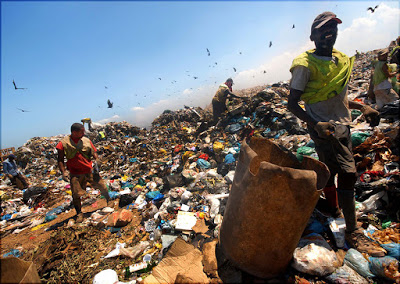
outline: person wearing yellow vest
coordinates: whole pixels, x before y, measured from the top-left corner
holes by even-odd
[[[102,179],[97,178],[93,179],[92,166],[93,158],[95,163],[98,158],[96,151],[96,149],[90,140],[84,136],[85,131],[83,123],[74,123],[71,127],[71,135],[66,136],[57,144],[56,148],[58,152],[58,165],[65,181],[70,181],[73,200],[73,204],[76,210],[77,215],[76,222],[79,223],[83,221],[83,214],[81,210],[81,202],[80,197],[86,193],[86,186],[88,182],[95,188],[100,190],[101,194],[106,198],[108,207],[113,207],[114,205],[109,196],[107,187]],[[69,176],[64,163],[64,156],[67,160],[67,168],[70,172]]]
[[[221,84],[218,89],[212,100],[213,114],[214,124],[216,124],[222,113],[226,111],[227,109],[226,105],[226,101],[228,97],[232,97],[242,99],[247,99],[235,95],[232,91],[233,79],[229,78],[224,82],[226,83]]]
[[[373,90],[375,98],[377,108],[380,109],[386,104],[390,103],[398,99],[398,96],[392,88],[392,84],[389,80],[397,74],[397,70],[391,72],[387,63],[388,55],[388,49],[382,49],[378,51],[378,61],[373,61],[374,72],[372,78]]]
[[[355,207],[354,187],[357,177],[357,173],[352,151],[349,123],[351,119],[351,113],[349,108],[359,109],[373,126],[379,124],[379,113],[371,107],[347,100],[347,85],[352,69],[354,59],[333,48],[337,37],[338,26],[342,22],[333,12],[324,12],[317,16],[312,23],[310,40],[314,42],[316,48],[305,52],[294,59],[290,70],[292,74],[290,85],[290,92],[288,100],[288,109],[299,118],[307,123],[309,133],[314,142],[320,160],[326,164],[331,173],[329,181],[323,191],[329,206],[327,211],[334,217],[341,215],[339,204],[346,222],[346,240],[348,244],[362,252],[367,252],[374,256],[384,256],[385,250],[376,246],[363,235],[362,229],[357,227]],[[298,105],[301,99],[305,104],[305,111]],[[337,190],[334,181],[337,174]]]

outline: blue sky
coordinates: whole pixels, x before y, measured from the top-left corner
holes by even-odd
[[[142,127],[147,126],[165,109],[179,109],[185,105],[205,107],[209,104],[219,84],[231,76],[235,81],[234,90],[290,79],[289,67],[293,58],[302,51],[314,47],[309,40],[310,26],[316,15],[327,10],[335,12],[343,22],[340,26],[336,48],[352,56],[356,50],[365,51],[385,47],[399,35],[400,11],[398,1],[380,2],[358,1],[287,1],[221,2],[203,1],[97,2],[33,2],[1,1],[1,148],[19,147],[32,137],[68,134],[70,125],[88,116],[95,122],[124,121]],[[366,8],[380,4],[373,15]],[[113,108],[107,108],[107,98],[114,103]],[[13,79],[17,86],[27,90],[14,90]]]

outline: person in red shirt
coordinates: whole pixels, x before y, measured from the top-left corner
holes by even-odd
[[[58,152],[58,165],[62,174],[63,180],[70,181],[73,200],[73,204],[76,210],[77,215],[76,222],[79,223],[83,221],[83,214],[81,211],[81,202],[80,197],[85,194],[86,184],[88,182],[95,188],[100,190],[102,195],[107,199],[107,206],[112,207],[114,205],[110,199],[107,188],[103,180],[98,176],[94,178],[92,171],[92,158],[95,162],[98,158],[97,151],[93,144],[88,138],[84,137],[85,130],[83,124],[79,123],[74,123],[71,127],[71,135],[66,136],[57,144],[56,148]],[[68,159],[65,168],[64,158]],[[69,176],[66,168],[68,169],[70,173]]]

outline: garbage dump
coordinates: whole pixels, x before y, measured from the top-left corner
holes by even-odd
[[[98,199],[100,192],[87,184],[86,193],[82,198],[84,221],[76,225],[70,184],[62,179],[57,166],[56,145],[64,135],[32,138],[15,151],[19,165],[32,186],[23,190],[13,187],[8,179],[2,174],[0,189],[1,205],[1,254],[4,259],[13,257],[32,263],[42,282],[67,282],[102,283],[107,280],[131,283],[245,282],[260,281],[258,277],[269,278],[278,283],[399,283],[400,205],[399,101],[389,104],[381,110],[381,123],[372,129],[359,112],[352,112],[353,122],[351,126],[354,156],[359,177],[355,186],[357,215],[365,235],[386,250],[386,256],[378,258],[359,253],[344,241],[344,219],[334,219],[315,206],[324,183],[324,169],[318,166],[317,181],[309,182],[309,196],[299,196],[295,191],[306,186],[289,181],[281,183],[289,185],[279,193],[262,189],[256,194],[250,190],[256,176],[242,171],[245,154],[251,153],[252,141],[266,140],[276,148],[274,153],[284,153],[290,157],[290,165],[299,171],[300,164],[311,170],[311,164],[320,165],[313,143],[306,131],[306,126],[287,110],[289,87],[288,81],[240,91],[239,95],[250,96],[248,103],[233,100],[217,125],[212,125],[212,113],[206,109],[189,107],[174,111],[166,110],[154,120],[150,129],[137,128],[126,122],[113,122],[102,125],[93,123],[89,118],[82,119],[90,125],[87,134],[97,148],[99,156],[98,172],[106,182],[114,207],[107,207],[106,199]],[[349,99],[362,103],[370,103],[367,95],[372,60],[377,52],[369,52],[358,55],[349,84]],[[285,253],[279,267],[269,268],[284,249]],[[267,187],[271,181],[279,191],[279,181],[273,176],[262,183]],[[241,231],[227,230],[235,222],[243,226]],[[248,180],[242,182],[243,188],[237,181],[244,175]],[[264,202],[267,193],[275,198]],[[259,160],[257,166],[264,163]]]

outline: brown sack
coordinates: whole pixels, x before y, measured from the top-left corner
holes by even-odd
[[[14,257],[9,257],[0,259],[1,273],[1,283],[41,283],[40,278],[37,272],[36,267],[33,262],[23,261],[18,258]]]
[[[220,232],[220,244],[226,256],[241,269],[251,274],[264,278],[268,278],[277,276],[284,272],[292,257],[294,251],[298,243],[320,195],[319,190],[325,186],[330,174],[325,164],[309,157],[304,157],[301,164],[293,154],[281,150],[278,145],[266,139],[253,137],[248,146],[244,140],[240,153],[231,192],[227,204]]]

